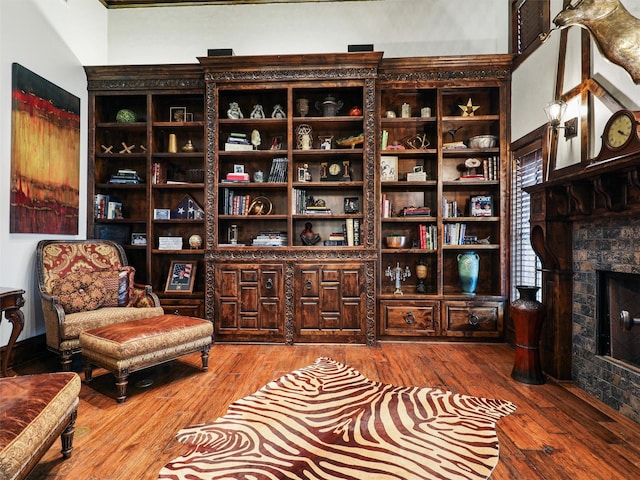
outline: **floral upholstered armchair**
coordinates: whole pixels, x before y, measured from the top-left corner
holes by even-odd
[[[43,240],[37,244],[36,263],[39,291],[45,323],[47,348],[61,356],[62,370],[69,371],[73,355],[80,352],[79,334],[83,331],[102,326],[161,315],[164,313],[158,298],[149,285],[135,284],[134,279],[135,269],[128,265],[126,256],[122,247],[110,240]]]

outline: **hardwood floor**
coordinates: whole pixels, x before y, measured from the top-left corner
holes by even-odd
[[[311,364],[318,356],[327,356],[354,367],[370,379],[397,385],[432,386],[461,393],[509,400],[517,405],[517,411],[496,423],[500,446],[500,460],[491,479],[579,479],[626,480],[640,478],[640,426],[568,383],[549,382],[538,387],[515,382],[510,376],[515,352],[506,345],[471,344],[417,344],[383,343],[378,347],[322,345],[275,346],[271,345],[213,345],[211,352],[208,372],[201,372],[199,353],[186,356],[176,361],[130,375],[127,403],[116,404],[113,375],[103,370],[96,370],[92,384],[82,386],[73,454],[69,460],[61,460],[59,441],[46,454],[28,479],[119,480],[154,479],[164,464],[185,451],[184,446],[173,439],[178,430],[189,425],[211,421],[224,414],[229,403],[254,392],[268,382],[290,371]],[[43,362],[15,367],[19,375],[57,369],[57,358]],[[151,378],[154,384],[144,389],[135,383]],[[81,365],[77,358],[72,367],[80,373]]]

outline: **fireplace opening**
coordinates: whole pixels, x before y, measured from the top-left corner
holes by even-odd
[[[599,329],[598,336],[598,354],[608,356],[625,363],[640,368],[640,275],[605,271],[598,271],[598,299],[597,312]]]

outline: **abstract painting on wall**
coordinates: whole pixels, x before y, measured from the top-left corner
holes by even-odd
[[[12,115],[10,233],[78,234],[80,162],[80,99],[20,65],[12,63]]]

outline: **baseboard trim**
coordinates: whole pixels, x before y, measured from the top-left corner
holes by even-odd
[[[12,367],[43,358],[51,354],[46,347],[46,336],[43,334],[17,342],[13,347],[8,365],[9,371]],[[6,346],[2,346],[0,350],[2,354],[2,360],[4,360]]]

